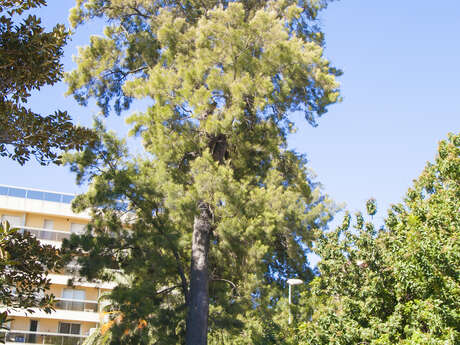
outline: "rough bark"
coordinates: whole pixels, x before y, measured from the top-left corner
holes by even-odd
[[[192,239],[191,271],[190,276],[190,293],[187,318],[186,323],[186,345],[207,345],[208,320],[209,302],[209,285],[208,262],[208,255],[212,225],[212,216],[209,204],[202,202],[198,205],[199,213],[195,218]]]

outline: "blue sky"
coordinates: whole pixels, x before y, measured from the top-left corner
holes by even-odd
[[[343,102],[330,107],[330,111],[320,119],[318,128],[311,128],[298,113],[292,116],[297,119],[298,132],[290,137],[289,146],[307,155],[311,166],[327,193],[338,203],[345,202],[351,211],[362,209],[369,196],[377,199],[380,210],[385,210],[391,202],[399,202],[413,179],[419,175],[427,161],[434,159],[438,141],[446,137],[448,132],[458,132],[460,128],[459,90],[460,70],[457,65],[460,60],[460,4],[459,0],[427,1],[380,1],[342,0],[331,4],[323,14],[321,19],[327,42],[326,55],[334,65],[344,70],[344,75],[340,78]],[[1,157],[1,184],[38,188],[66,192],[79,192],[84,190],[76,186],[74,177],[66,167],[42,167],[32,161],[23,166]],[[90,124],[97,110],[93,105],[82,109],[70,97],[64,98],[66,86],[61,83],[43,89],[30,100],[29,104],[35,111],[50,113],[57,109],[68,110],[79,124]],[[48,7],[33,12],[43,18],[45,24],[51,26],[58,22],[66,22],[69,9],[73,6],[74,0],[48,0]],[[87,44],[90,34],[101,34],[101,22],[80,28],[65,49],[64,65],[67,72],[73,68],[72,55],[76,54],[77,47]],[[115,128],[121,136],[128,131],[121,118],[114,116],[108,119],[108,126]]]

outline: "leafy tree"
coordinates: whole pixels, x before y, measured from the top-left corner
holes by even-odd
[[[45,294],[51,283],[47,277],[48,270],[56,270],[62,267],[63,261],[59,250],[49,245],[43,245],[34,237],[29,233],[21,233],[16,229],[10,228],[8,221],[0,225],[0,304],[6,308],[0,314],[0,325],[3,325],[8,319],[8,314],[9,310],[17,308],[25,308],[29,312],[33,312],[32,308],[36,307],[44,310],[50,313],[54,304],[53,295]]]
[[[45,85],[52,85],[62,78],[62,66],[60,59],[63,53],[63,49],[69,34],[63,25],[57,25],[48,33],[41,25],[41,20],[35,16],[29,14],[19,25],[14,18],[25,11],[46,4],[44,0],[15,1],[11,0],[0,0],[0,67],[0,77],[2,81],[0,88],[0,156],[7,156],[23,164],[33,155],[42,165],[51,162],[59,162],[58,151],[79,148],[92,138],[92,132],[85,128],[73,125],[70,117],[66,112],[58,111],[45,117],[34,112],[26,106],[27,100],[33,90],[38,90]]]
[[[126,110],[134,98],[151,100],[148,111],[132,115],[133,133],[142,136],[146,155],[132,160],[121,141],[98,124],[99,144],[69,158],[72,170],[76,171],[78,182],[91,181],[90,191],[76,200],[77,210],[89,208],[94,212],[90,232],[70,245],[82,248],[84,272],[91,277],[101,277],[106,267],[121,269],[127,274],[127,283],[119,285],[113,292],[114,307],[123,315],[123,321],[113,327],[112,342],[147,343],[153,338],[164,344],[183,342],[190,345],[207,344],[207,333],[226,328],[229,336],[242,331],[249,316],[272,314],[285,286],[286,277],[298,276],[307,281],[312,275],[305,256],[317,230],[323,229],[333,214],[333,206],[312,181],[303,156],[287,149],[286,137],[295,128],[288,115],[293,111],[301,111],[312,125],[339,96],[336,76],[340,74],[323,56],[323,38],[316,21],[318,11],[326,6],[326,1],[223,1],[79,0],[70,17],[75,26],[101,16],[108,21],[103,37],[93,36],[88,47],[80,49],[77,69],[67,76],[71,92],[83,105],[93,96],[104,113]],[[129,223],[129,230],[122,229],[125,222]],[[127,211],[126,219],[119,215]]]
[[[321,275],[312,284],[313,297],[322,302],[316,309],[311,321],[302,324],[299,344],[379,344],[458,344],[460,340],[460,292],[459,288],[460,258],[460,243],[459,239],[460,219],[459,209],[460,201],[460,134],[450,134],[448,140],[440,142],[435,164],[429,163],[413,186],[408,191],[403,203],[392,206],[385,221],[386,226],[378,231],[370,222],[365,222],[361,214],[357,214],[354,229],[350,229],[350,216],[345,217],[344,224],[335,231],[323,236],[318,247],[318,252],[322,259],[319,265]],[[375,214],[375,203],[369,202],[367,208]]]

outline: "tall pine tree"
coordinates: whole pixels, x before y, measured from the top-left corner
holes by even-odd
[[[158,338],[162,344],[182,342],[185,318],[185,343],[189,345],[206,344],[208,332],[224,327],[239,333],[255,308],[270,313],[270,304],[276,304],[287,277],[296,276],[308,281],[311,277],[306,255],[316,230],[321,230],[332,216],[333,206],[310,179],[303,156],[287,149],[286,137],[295,128],[288,114],[294,111],[303,112],[307,121],[315,126],[317,117],[325,113],[327,106],[338,101],[337,71],[323,56],[323,36],[316,23],[318,12],[326,6],[326,1],[226,1],[78,0],[70,16],[74,26],[100,16],[107,20],[104,37],[93,36],[89,45],[79,51],[78,68],[67,76],[71,91],[83,105],[93,96],[106,116],[113,109],[117,112],[127,109],[134,98],[152,100],[148,109],[129,118],[134,134],[141,136],[147,154],[132,160],[123,144],[99,124],[100,144],[68,159],[80,182],[88,179],[92,183],[89,192],[77,200],[77,208],[92,208],[94,216],[90,233],[72,244],[84,250],[84,270],[88,276],[111,276],[106,267],[124,270],[125,279],[111,295],[123,322],[114,323],[112,342],[145,343]],[[123,230],[123,224],[129,224],[129,230]]]

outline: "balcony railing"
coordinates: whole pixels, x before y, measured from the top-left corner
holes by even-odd
[[[70,204],[75,196],[71,194],[63,193],[58,193],[40,190],[34,189],[13,187],[13,186],[0,185],[0,195],[16,197],[30,199],[63,203]]]
[[[1,331],[5,336],[5,340],[7,344],[10,343],[43,344],[56,345],[81,345],[84,341],[87,335],[73,334],[68,334],[45,332],[34,332],[30,331],[14,330],[5,331]]]
[[[55,298],[56,302],[55,305],[56,309],[69,310],[75,311],[94,312],[98,312],[98,302],[96,301],[84,300],[80,300],[60,298]]]
[[[72,277],[80,277],[79,271],[81,268],[81,266],[74,263],[72,263],[63,267],[59,272],[61,274],[74,276]]]
[[[70,232],[49,229],[30,227],[26,226],[22,226],[18,228],[20,228],[22,232],[28,232],[35,236],[37,239],[42,240],[46,240],[58,242],[62,242],[63,239],[69,239],[71,234]]]

